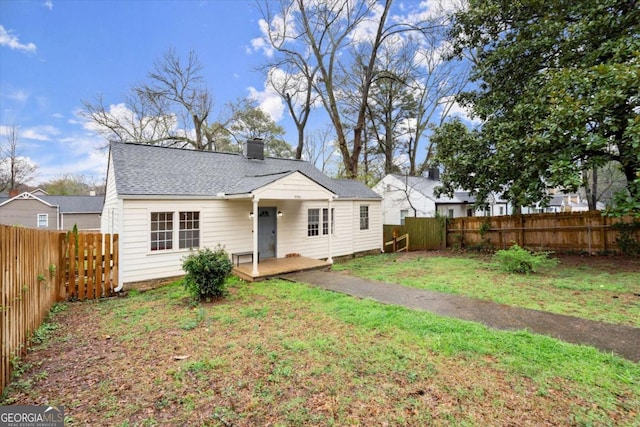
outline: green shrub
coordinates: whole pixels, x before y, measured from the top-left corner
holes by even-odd
[[[195,301],[206,299],[221,297],[225,294],[225,283],[232,270],[233,265],[226,251],[219,244],[215,251],[207,248],[198,251],[187,256],[183,260],[182,267],[186,274],[184,281],[185,288],[189,291]]]
[[[515,244],[507,250],[500,250],[495,253],[493,257],[494,262],[498,267],[504,271],[513,273],[528,274],[543,269],[555,267],[558,263],[558,259],[549,258],[550,252],[540,252],[534,253],[522,248]]]
[[[640,255],[640,241],[637,240],[635,236],[636,232],[640,229],[640,221],[634,220],[633,222],[627,223],[620,222],[612,225],[612,228],[620,232],[616,238],[616,242],[621,251],[624,255],[633,256]]]

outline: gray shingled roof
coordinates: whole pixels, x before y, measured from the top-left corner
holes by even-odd
[[[53,206],[58,206],[61,213],[101,213],[104,201],[104,196],[86,196],[64,195],[40,195],[35,197]],[[0,204],[1,204],[11,199],[10,197],[0,197]]]
[[[404,183],[406,181],[409,188],[412,188],[424,195],[426,197],[433,200],[438,203],[448,203],[452,204],[459,203],[475,203],[475,197],[469,195],[469,192],[465,191],[455,191],[453,197],[449,197],[444,194],[437,198],[434,195],[434,191],[435,187],[441,186],[443,182],[431,179],[432,178],[399,175],[392,175],[396,178]]]
[[[101,213],[104,201],[104,196],[73,196],[51,195],[43,196],[45,195],[36,197],[52,205],[59,207],[61,213]]]
[[[341,198],[379,199],[379,195],[359,181],[331,179],[308,162],[299,160],[268,158],[262,160],[248,159],[241,154],[216,152],[207,152],[125,143],[111,143],[111,152],[117,190],[120,195],[161,196],[217,196],[220,192],[228,195],[239,194],[247,194],[289,174],[297,171],[336,194]]]

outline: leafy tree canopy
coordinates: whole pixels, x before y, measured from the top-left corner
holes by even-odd
[[[628,194],[632,200],[640,200],[640,191],[634,183],[640,176],[640,11],[637,0],[550,0],[471,0],[467,9],[455,15],[452,38],[456,55],[474,57],[475,63],[472,73],[475,89],[460,96],[459,100],[484,122],[481,131],[462,130],[459,123],[448,124],[439,131],[438,160],[445,168],[443,192],[451,193],[458,185],[478,192],[478,198],[484,200],[492,190],[501,193],[518,207],[544,200],[548,188],[555,186],[573,192],[580,183],[581,172],[615,160],[626,177]],[[453,134],[467,142],[450,138]]]

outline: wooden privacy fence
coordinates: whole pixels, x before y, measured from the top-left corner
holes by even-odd
[[[522,247],[539,250],[551,250],[563,252],[572,251],[583,251],[589,253],[620,252],[616,241],[621,232],[612,226],[620,222],[629,223],[633,221],[632,217],[620,218],[612,218],[604,216],[599,212],[588,212],[535,214],[491,217],[476,217],[456,218],[449,220],[447,228],[447,247],[483,245],[498,248],[507,248],[515,243]],[[635,239],[640,241],[640,230],[636,230]]]
[[[65,251],[62,255],[62,263],[65,273],[64,279],[65,285],[65,299],[78,300],[92,299],[111,296],[118,283],[118,235],[79,232],[76,237],[73,233],[69,234]]]
[[[383,242],[393,241],[394,233],[396,238],[407,233],[410,238],[408,247],[408,251],[444,249],[446,230],[444,221],[434,218],[424,218],[406,217],[404,225],[383,225]],[[387,251],[388,247],[384,249]]]
[[[47,231],[0,225],[0,287],[3,295],[0,305],[0,395],[10,379],[13,361],[24,355],[31,335],[42,323],[55,302],[70,299],[98,298],[111,295],[118,282],[118,236],[82,233],[77,236],[57,231]]]
[[[506,248],[516,243],[520,246],[538,250],[552,250],[561,252],[580,251],[595,253],[621,252],[617,242],[621,232],[613,226],[617,223],[630,223],[634,221],[633,217],[615,218],[607,217],[598,212],[578,212],[576,213],[556,213],[487,217],[465,217],[448,219],[445,227],[443,219],[429,218],[405,218],[405,225],[384,225],[383,236],[386,251],[391,251],[387,243],[393,241],[393,235],[399,236],[405,234],[410,236],[409,251],[434,250],[448,248],[482,246],[492,248]],[[633,235],[636,241],[640,241],[640,229],[636,228]]]

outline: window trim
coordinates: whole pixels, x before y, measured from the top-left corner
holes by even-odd
[[[312,238],[319,237],[321,232],[321,208],[307,208],[307,237]],[[314,211],[315,219],[312,223],[312,211]]]
[[[49,226],[49,214],[47,213],[38,213],[37,216],[37,228],[48,228]],[[42,216],[45,219],[44,224],[45,225],[40,226],[40,220]]]
[[[322,218],[321,222],[322,226],[322,236],[326,236],[330,233],[328,232],[329,228],[329,208],[322,208]],[[331,220],[330,218],[331,226],[331,234],[335,236],[335,208],[332,207],[331,210]],[[326,219],[324,218],[326,213]]]
[[[200,211],[178,211],[178,250],[200,248],[200,238],[201,234],[200,221]],[[197,227],[188,228],[188,227],[183,228],[183,223],[186,225],[196,225]],[[182,214],[191,214],[191,218],[182,218]],[[187,234],[192,234],[189,238],[182,236]],[[191,242],[192,244],[186,247],[186,242]],[[192,236],[194,232],[197,232],[197,237]],[[194,240],[197,241],[197,245],[193,245]],[[182,246],[184,242],[185,246]]]
[[[329,234],[329,218],[328,216],[329,208],[325,207],[311,207],[307,209],[307,238],[327,237]],[[331,206],[331,216],[330,220],[331,224],[331,235],[335,235],[335,208]],[[310,215],[311,211],[317,211],[317,224],[312,224],[310,221]],[[312,225],[316,226],[317,230],[317,234],[310,234]]]
[[[147,211],[147,253],[151,255],[185,252],[188,252],[194,249],[198,249],[202,247],[202,229],[201,225],[203,208],[179,210],[172,210],[160,208],[156,209],[149,208]],[[167,232],[171,233],[171,249],[153,249],[152,233]],[[152,216],[159,213],[172,214],[171,227],[164,230],[152,230],[153,226]],[[180,214],[185,213],[198,213],[198,229],[182,229]],[[198,234],[197,238],[198,242],[198,246],[181,247],[181,231],[190,231],[197,230]]]
[[[359,210],[359,229],[362,231],[366,231],[370,229],[369,205],[360,205]],[[363,216],[363,213],[367,214]],[[362,209],[364,208],[365,210]]]
[[[405,218],[409,216],[409,210],[407,209],[401,209],[400,212],[400,223],[401,225],[405,225],[406,221],[405,220],[407,219]]]

